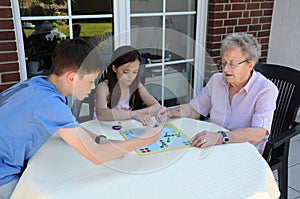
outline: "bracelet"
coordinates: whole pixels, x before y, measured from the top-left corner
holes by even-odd
[[[106,140],[107,137],[103,135],[98,135],[99,136],[96,136],[95,141],[97,144],[101,144],[100,143],[101,138],[105,138]]]

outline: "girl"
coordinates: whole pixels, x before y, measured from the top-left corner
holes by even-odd
[[[148,125],[152,124],[151,116],[155,115],[160,108],[161,107],[159,103],[145,88],[140,82],[140,71],[141,57],[139,52],[134,48],[130,46],[122,46],[115,50],[112,56],[111,63],[107,68],[107,72],[106,76],[102,76],[103,81],[96,87],[96,115],[99,120],[107,121],[116,120],[135,119],[144,125]],[[147,105],[146,109],[144,105]]]

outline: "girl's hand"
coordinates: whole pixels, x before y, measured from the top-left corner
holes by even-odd
[[[153,125],[153,122],[150,116],[150,114],[141,112],[139,111],[132,111],[131,113],[131,117],[136,120],[140,122],[145,126],[148,126]]]

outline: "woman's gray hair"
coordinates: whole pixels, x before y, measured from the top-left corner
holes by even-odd
[[[256,60],[257,63],[261,55],[261,45],[258,41],[253,35],[244,33],[233,33],[226,36],[226,38],[222,41],[221,50],[221,56],[222,56],[225,49],[230,46],[236,46],[240,47],[242,51],[244,56],[249,60]]]

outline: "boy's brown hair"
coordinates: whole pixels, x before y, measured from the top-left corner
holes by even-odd
[[[95,72],[101,72],[101,64],[100,52],[98,48],[91,43],[83,39],[79,38],[75,38],[73,39],[68,39],[63,41],[58,45],[56,47],[52,55],[52,67],[51,74],[56,74],[54,75],[60,76],[64,74],[69,71],[78,72],[82,78],[85,74],[89,74]]]

